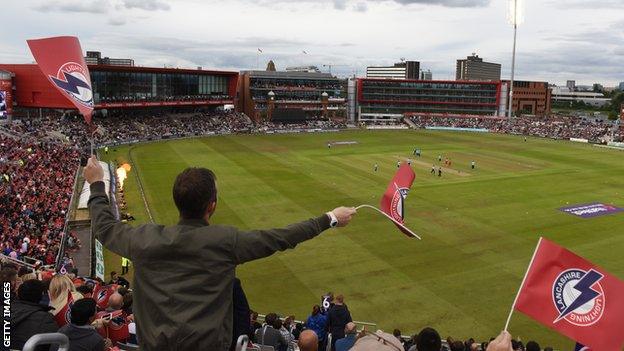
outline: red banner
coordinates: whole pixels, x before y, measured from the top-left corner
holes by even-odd
[[[398,228],[405,234],[410,237],[415,236],[408,229],[401,225],[404,223],[404,201],[412,185],[415,178],[415,173],[409,165],[403,163],[399,168],[394,177],[389,184],[386,191],[382,197],[380,207],[382,211],[395,221]]]
[[[608,351],[620,351],[624,345],[624,287],[624,282],[579,256],[543,238],[539,242],[525,279],[520,289],[515,308],[545,325],[595,350]]]
[[[89,73],[78,38],[74,37],[65,36],[31,40],[26,40],[38,65],[42,72],[49,80],[54,87],[72,102],[84,117],[89,125],[91,122],[91,116],[94,109],[92,87]]]

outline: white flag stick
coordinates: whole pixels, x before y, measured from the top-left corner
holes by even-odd
[[[513,303],[504,328],[504,331],[508,331],[508,327],[518,299],[527,278],[528,274],[529,271],[532,265],[536,255],[538,249],[542,240],[542,236],[540,238],[535,249],[532,257],[521,284],[519,288]]]
[[[365,204],[355,207],[356,211],[362,208],[369,208],[375,210],[380,213],[386,217],[398,226],[399,226],[407,232],[413,237],[418,238],[416,239],[422,240],[421,237],[416,234],[408,228],[401,223],[397,221],[396,220],[379,209],[373,206]]]

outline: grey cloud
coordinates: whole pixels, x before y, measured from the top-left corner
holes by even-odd
[[[347,0],[333,0],[333,5],[335,9],[340,10],[345,10],[346,8],[346,6]]]
[[[164,1],[158,0],[123,0],[124,6],[129,9],[140,9],[148,11],[155,11],[162,10],[167,11],[171,9],[170,5]]]
[[[110,18],[107,23],[110,25],[115,26],[121,26],[126,24],[126,20],[122,18]]]
[[[624,8],[624,1],[620,0],[568,0],[564,1],[558,0],[552,0],[547,3],[561,9],[602,9],[607,8],[611,9],[616,8]]]
[[[366,2],[362,1],[354,5],[353,8],[356,12],[365,12],[368,10],[368,6]]]
[[[110,7],[110,3],[108,1],[100,0],[96,0],[92,1],[88,0],[66,0],[62,1],[59,0],[55,1],[46,1],[32,8],[40,12],[62,12],[85,13],[100,14],[107,13]]]
[[[312,3],[316,4],[321,3],[332,3],[334,8],[340,10],[346,9],[348,3],[353,4],[352,9],[356,11],[365,11],[368,7],[368,3],[391,2],[403,5],[410,5],[414,4],[427,5],[433,5],[456,8],[463,8],[484,7],[489,6],[492,0],[361,0],[356,2],[355,0],[245,0],[245,1],[267,5],[277,3],[287,4],[298,3]]]
[[[391,0],[395,2],[406,5],[415,4],[431,5],[435,5],[447,7],[456,7],[460,8],[475,7],[486,7],[490,4],[491,0]]]

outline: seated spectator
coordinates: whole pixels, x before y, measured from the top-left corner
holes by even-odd
[[[113,271],[110,273],[111,279],[108,284],[111,285],[111,284],[115,284],[128,288],[130,287],[130,284],[128,280],[121,276],[117,274],[117,272]]]
[[[360,334],[356,342],[350,350],[351,351],[405,351],[400,341],[391,334],[379,330],[374,333],[369,333],[364,329]]]
[[[345,337],[340,339],[336,341],[335,346],[336,351],[346,351],[350,349],[354,345],[356,338],[357,334],[356,325],[352,322],[348,322],[345,328]]]
[[[71,300],[76,301],[84,297],[79,293],[77,291],[74,285],[70,279],[66,275],[58,274],[51,279],[49,287],[49,296],[50,300],[49,305],[54,308],[53,312],[54,316],[61,312],[68,302],[68,294],[71,294]]]
[[[449,343],[450,349],[452,351],[465,351],[465,344],[460,341],[455,341],[451,343]]]
[[[83,295],[83,298],[92,298],[93,293],[93,289],[92,285],[88,284],[85,284],[81,285],[76,288],[77,292],[78,292]]]
[[[432,328],[427,327],[420,331],[416,343],[416,347],[418,351],[441,351],[441,340],[440,336],[436,330]]]
[[[274,313],[268,313],[265,318],[265,324],[262,328],[257,330],[255,336],[256,343],[261,344],[259,345],[273,346],[276,351],[288,346],[287,341],[281,333],[273,327],[278,319],[278,316]]]
[[[73,303],[71,310],[71,323],[66,325],[59,329],[59,333],[65,334],[68,338],[70,343],[69,351],[82,351],[87,350],[102,351],[112,346],[109,339],[105,339],[99,335],[95,329],[91,324],[95,319],[96,311],[96,304],[94,299],[81,299]]]
[[[274,327],[277,330],[281,333],[284,338],[286,342],[286,346],[282,347],[279,351],[294,351],[293,343],[293,339],[294,339],[291,333],[284,325],[282,321],[278,318],[275,322]]]
[[[325,347],[327,334],[327,316],[321,313],[320,306],[318,305],[314,305],[311,315],[307,318],[306,323],[306,328],[313,330],[317,336],[319,343],[319,349],[324,351]]]
[[[301,332],[297,343],[299,347],[300,351],[315,351],[319,350],[319,342],[318,338],[316,334],[313,330],[308,329]]]
[[[115,291],[109,298],[107,308],[106,307],[106,312],[111,312],[115,311],[120,310],[123,308],[123,296]]]
[[[526,345],[526,351],[541,351],[540,345],[537,342],[533,341],[528,341]]]
[[[53,309],[40,303],[45,292],[45,284],[38,280],[28,280],[19,287],[17,295],[17,299],[13,299],[11,303],[11,340],[11,349],[22,349],[26,341],[32,336],[39,333],[52,333],[57,331],[58,327],[51,313],[48,312]],[[49,347],[38,347],[37,350],[47,350]]]

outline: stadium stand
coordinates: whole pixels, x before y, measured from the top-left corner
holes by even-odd
[[[107,284],[93,277],[79,277],[73,269],[71,253],[82,246],[71,231],[63,238],[65,217],[69,207],[81,148],[86,139],[84,124],[79,118],[51,116],[13,124],[8,128],[0,130],[0,234],[1,265],[0,276],[4,282],[10,282],[12,300],[17,304],[23,304],[44,289],[41,311],[52,314],[46,307],[55,304],[72,316],[74,312],[70,306],[80,299],[95,298],[97,313],[89,317],[89,323],[94,323],[102,340],[108,345],[116,344],[120,349],[137,349],[136,326],[132,309],[132,290],[116,284]],[[125,115],[95,119],[98,125],[97,142],[102,145],[213,134],[258,132],[263,133],[299,130],[321,130],[345,128],[345,123],[319,119],[297,124],[284,125],[268,122],[253,124],[244,114],[221,112],[178,115],[140,116]],[[531,135],[558,139],[581,138],[596,142],[611,132],[612,126],[570,117],[560,117],[537,119],[522,117],[511,120],[483,117],[411,116],[410,120],[417,128],[440,127],[483,129],[498,133]],[[299,337],[304,330],[312,330],[317,335],[319,350],[331,344],[332,335],[326,335],[328,322],[317,305],[305,321],[297,321],[292,315],[282,319],[273,313],[263,322],[250,310],[248,333],[250,349],[263,350],[257,331],[270,327],[276,330],[275,337],[285,342],[273,345],[275,350],[297,350]],[[477,342],[473,339],[459,340],[450,337],[440,341],[440,350],[486,350],[489,340]],[[428,328],[411,337],[405,337],[397,330],[394,335],[383,333],[374,338],[394,338],[400,341],[404,350],[413,350],[425,336],[435,339],[436,331]],[[52,280],[57,262],[65,268],[67,280],[74,286],[61,298],[47,291],[54,289],[56,284],[48,284]],[[23,325],[29,336],[45,331]],[[521,341],[514,341],[514,350],[524,350]],[[39,280],[47,284],[23,284],[31,280]],[[363,340],[369,332],[360,330],[359,338]],[[63,330],[72,341],[70,326]],[[56,318],[58,330],[64,326]],[[20,269],[16,264],[25,261]],[[623,138],[619,131],[615,138]]]

